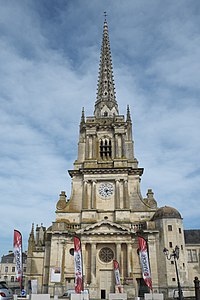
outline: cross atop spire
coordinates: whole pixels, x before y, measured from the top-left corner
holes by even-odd
[[[97,94],[94,114],[99,117],[104,116],[110,117],[114,115],[118,115],[118,107],[115,96],[115,91],[113,73],[111,54],[110,47],[108,31],[108,27],[106,17],[106,12],[104,12],[105,20],[104,19],[103,36],[99,68],[99,74],[98,79]]]

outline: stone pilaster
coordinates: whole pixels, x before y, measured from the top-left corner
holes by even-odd
[[[91,246],[91,278],[92,284],[95,284],[96,282],[96,243],[92,243]]]
[[[115,196],[115,205],[116,209],[119,209],[120,207],[120,195],[119,184],[119,180],[116,180],[115,183],[115,187],[116,191]]]
[[[83,181],[83,194],[82,192],[83,197],[82,202],[83,206],[82,204],[83,209],[87,209],[88,205],[88,203],[86,202],[88,202],[87,187],[87,181]]]

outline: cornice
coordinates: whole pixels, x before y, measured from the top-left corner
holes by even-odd
[[[88,168],[76,170],[70,170],[68,171],[71,177],[83,175],[88,174],[119,174],[126,173],[129,175],[137,175],[141,176],[143,173],[144,169],[142,168],[127,168],[121,167],[123,168]]]

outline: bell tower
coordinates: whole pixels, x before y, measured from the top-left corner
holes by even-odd
[[[131,213],[137,211],[149,211],[152,207],[149,206],[142,197],[140,191],[140,179],[143,173],[143,168],[138,168],[138,162],[134,155],[134,145],[132,131],[132,121],[129,106],[127,106],[127,111],[126,116],[120,115],[116,97],[111,54],[107,21],[105,18],[104,22],[97,89],[97,93],[93,116],[85,116],[84,108],[82,109],[78,147],[78,155],[77,159],[74,163],[74,169],[69,171],[72,181],[72,192],[69,200],[63,204],[61,210],[60,201],[57,207],[57,218],[66,216],[69,221],[72,215],[71,212],[77,212],[75,222],[81,223],[81,227],[107,218],[111,221],[128,222],[131,220],[138,221],[139,217]]]

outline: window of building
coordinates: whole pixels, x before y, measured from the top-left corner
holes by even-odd
[[[176,281],[176,279],[174,278],[172,278],[172,281]]]
[[[112,250],[113,249],[107,248],[109,247],[105,247],[101,249],[99,253],[99,257],[102,262],[107,263],[113,260],[114,256],[114,254]]]
[[[171,264],[174,264],[174,261],[171,261]]]
[[[187,250],[188,256],[188,262],[197,262],[198,260],[197,254],[197,250],[195,249],[189,249]]]
[[[101,158],[106,160],[107,159],[111,158],[112,152],[111,140],[107,138],[103,139],[101,139],[100,142],[100,156]]]
[[[181,250],[183,250],[183,245],[181,245]]]
[[[169,247],[172,248],[173,247],[172,242],[169,242]]]
[[[172,225],[168,225],[168,231],[172,231]]]
[[[197,252],[195,248],[193,251],[192,249],[192,258],[193,262],[197,262],[198,261],[197,256]]]
[[[71,248],[69,251],[70,255],[74,256],[74,248]]]
[[[14,276],[11,276],[11,282],[14,282]]]
[[[23,271],[26,272],[26,267],[25,268],[24,266]]]
[[[182,231],[181,228],[179,228],[179,232],[181,235]]]
[[[5,267],[5,271],[7,274],[8,270],[8,266]]]
[[[15,272],[15,267],[12,267],[12,272]]]

